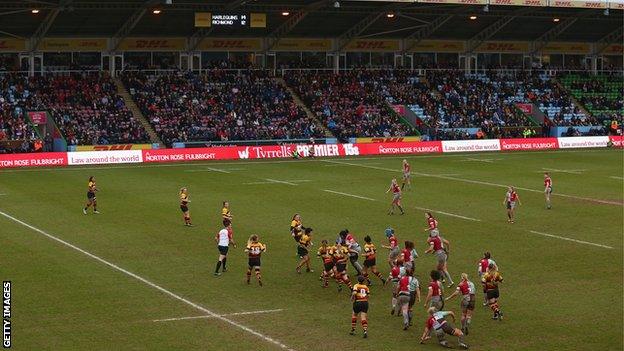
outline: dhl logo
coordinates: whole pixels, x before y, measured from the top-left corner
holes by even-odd
[[[610,45],[605,52],[612,53],[620,53],[624,52],[624,46],[620,45]]]
[[[460,0],[457,2],[464,4],[479,4],[482,2],[478,0]]]
[[[524,5],[529,6],[541,6],[545,4],[540,0],[525,0],[524,3]]]
[[[212,43],[212,47],[217,48],[250,48],[250,45],[241,40],[214,40]]]
[[[501,5],[515,5],[515,1],[513,0],[496,0],[492,3],[494,4]]]
[[[389,48],[389,47],[386,42],[380,41],[359,41],[355,43],[355,49],[385,49]]]
[[[583,5],[583,7],[590,8],[604,8],[603,3],[597,2],[584,2]]]
[[[167,40],[137,40],[135,43],[135,47],[139,49],[156,48],[169,48],[173,45]]]
[[[571,7],[574,5],[572,1],[561,1],[555,0],[553,6],[560,7]]]
[[[371,142],[376,143],[394,143],[403,142],[405,138],[401,137],[389,137],[387,138],[371,138]]]
[[[484,48],[484,49],[489,50],[497,50],[504,51],[519,50],[519,49],[516,44],[512,43],[487,43]]]
[[[100,45],[100,43],[93,41],[86,41],[82,42],[79,42],[78,45],[80,47],[99,47]]]
[[[128,150],[132,150],[133,144],[124,144],[120,145],[94,145],[93,148],[94,151],[111,151]]]

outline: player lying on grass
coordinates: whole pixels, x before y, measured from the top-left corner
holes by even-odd
[[[445,338],[445,334],[458,337],[459,348],[468,349],[468,345],[464,341],[464,335],[461,330],[452,326],[450,322],[446,321],[445,317],[451,316],[455,322],[455,314],[451,311],[438,311],[433,307],[428,309],[429,316],[426,322],[420,343],[422,344],[427,340],[431,338],[431,333],[434,332],[440,345],[449,348],[448,342]]]

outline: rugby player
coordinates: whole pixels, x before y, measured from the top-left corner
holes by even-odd
[[[401,189],[398,185],[396,178],[392,178],[391,184],[386,193],[392,192],[393,197],[392,200],[390,209],[388,213],[388,215],[393,215],[395,207],[397,207],[401,211],[401,215],[403,215],[404,211],[402,207],[401,206]]]
[[[376,248],[372,241],[371,237],[367,235],[364,238],[365,243],[364,248],[364,255],[365,257],[363,271],[363,275],[366,279],[369,286],[371,283],[369,276],[369,271],[375,275],[381,280],[383,285],[385,285],[386,281],[378,270],[376,266]]]
[[[461,281],[458,285],[456,289],[450,296],[445,299],[447,301],[461,294],[462,298],[460,303],[460,307],[462,312],[461,323],[462,328],[461,329],[464,334],[467,335],[469,334],[469,327],[471,323],[472,314],[474,310],[475,306],[475,297],[476,291],[474,283],[470,281],[466,273],[461,273]]]
[[[229,204],[229,202],[224,200],[222,209],[221,212],[223,221],[224,220],[228,220],[231,222],[232,222],[233,216],[230,211]]]
[[[301,273],[301,269],[305,264],[307,273],[313,272],[310,266],[309,247],[313,245],[312,240],[311,242],[312,236],[312,228],[305,228],[304,233],[300,238],[298,244],[298,254],[301,260],[296,268],[296,273]]]
[[[327,288],[329,279],[335,269],[334,259],[332,253],[333,247],[328,245],[328,240],[322,240],[321,245],[316,255],[321,258],[323,261],[324,268],[321,276],[323,281],[322,287]]]
[[[503,203],[506,206],[507,210],[508,222],[510,223],[514,223],[514,214],[516,203],[521,206],[521,203],[518,195],[514,188],[515,187],[510,186],[507,191]]]
[[[436,235],[429,238],[427,241],[430,246],[425,252],[435,254],[437,258],[437,269],[442,277],[447,279],[449,282],[448,288],[452,287],[454,283],[448,271],[447,264],[448,257],[448,253],[450,250],[450,244],[448,240],[444,239],[440,235]]]
[[[185,226],[192,226],[191,220],[189,212],[188,204],[190,201],[187,188],[186,189],[185,187],[180,189],[179,195],[180,201],[180,208],[183,214],[184,222],[185,222]]]
[[[487,273],[489,265],[492,264],[497,267],[496,263],[492,258],[491,260],[491,256],[490,252],[485,252],[483,257],[479,260],[478,265],[478,275],[480,280],[481,280],[483,276]],[[488,305],[487,292],[484,286],[483,290],[483,294],[484,298],[483,306],[487,306]]]
[[[458,338],[460,348],[465,349],[469,349],[468,345],[464,341],[464,335],[461,330],[453,327],[449,322],[445,320],[446,316],[451,316],[455,321],[455,314],[451,311],[437,311],[432,307],[428,309],[429,316],[426,322],[420,343],[422,344],[427,340],[431,338],[431,332],[433,331],[438,339],[439,344],[444,347],[449,348],[448,342],[445,338],[445,334],[459,337]]]
[[[551,209],[551,204],[552,184],[552,180],[548,172],[544,172],[544,185],[545,189],[544,191],[547,208],[547,209]]]
[[[408,189],[412,190],[411,189],[411,167],[409,163],[408,163],[406,159],[403,159],[402,164],[403,177],[403,181],[401,187],[402,191],[407,183]]]
[[[249,239],[246,247],[244,251],[248,254],[248,269],[246,275],[246,280],[247,284],[250,284],[250,281],[252,270],[254,270],[259,286],[263,286],[260,269],[261,263],[261,254],[266,251],[266,246],[259,242],[258,235],[252,235]]]
[[[353,309],[351,321],[351,329],[350,334],[354,336],[358,315],[360,318],[363,331],[363,337],[367,339],[368,324],[367,320],[368,306],[368,298],[370,291],[368,287],[364,283],[366,279],[362,276],[358,276],[358,282],[352,288],[352,293],[351,298],[353,302]]]
[[[348,259],[349,253],[346,247],[345,247],[338,241],[331,251],[333,256],[336,270],[335,277],[338,284],[338,291],[342,291],[342,283],[345,283],[349,289],[352,289],[352,285],[350,280],[347,274],[346,268],[346,264]]]
[[[444,307],[443,290],[442,285],[440,281],[440,272],[436,270],[432,270],[430,273],[431,280],[428,286],[428,293],[424,305],[425,307],[429,308],[434,307],[437,311],[441,311]]]
[[[93,214],[97,214],[101,213],[97,210],[97,205],[96,192],[98,192],[99,191],[96,185],[95,178],[94,176],[90,176],[88,181],[87,202],[84,208],[83,209],[83,214],[87,215],[87,211],[89,207],[93,206]]]
[[[390,245],[382,245],[382,247],[390,250],[388,258],[388,262],[391,269],[395,265],[395,260],[399,257],[400,249],[398,244],[398,240],[395,235],[394,229],[388,227],[385,231],[385,235],[388,239]]]
[[[430,236],[434,236],[439,235],[438,224],[438,222],[431,213],[432,212],[425,212],[425,216],[427,220],[428,224],[428,227],[423,231],[429,231],[430,235]]]
[[[499,295],[500,297],[499,288],[499,283],[503,282],[503,279],[500,273],[499,273],[495,264],[490,264],[488,267],[488,271],[482,278],[482,283],[484,286],[490,307],[494,314],[493,315],[492,319],[497,320],[495,319],[502,320],[503,314],[498,303]]]

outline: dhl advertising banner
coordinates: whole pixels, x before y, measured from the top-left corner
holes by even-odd
[[[13,38],[0,38],[0,52],[21,52],[26,50],[26,40]]]
[[[553,42],[548,44],[541,49],[542,53],[554,53],[577,54],[590,54],[590,43],[566,42]]]
[[[407,136],[403,137],[375,137],[359,138],[355,138],[355,142],[359,144],[360,143],[385,143],[408,142],[416,142],[421,140],[419,136]]]
[[[262,50],[262,40],[259,38],[242,38],[238,39],[234,38],[206,38],[200,42],[196,50],[205,51],[239,51],[248,52],[253,51],[253,52]]]
[[[275,51],[311,51],[326,52],[332,50],[332,43],[331,39],[315,39],[293,38],[281,38],[275,45],[272,50]]]
[[[182,51],[186,49],[186,38],[124,38],[119,45],[119,50],[124,51]]]
[[[620,55],[624,54],[624,45],[620,44],[614,44],[607,46],[602,52],[603,55]]]
[[[499,5],[520,6],[540,6],[544,7],[548,5],[547,0],[490,0],[490,4],[493,5]]]
[[[523,53],[529,51],[529,43],[527,42],[496,41],[486,41],[477,47],[475,51],[483,53]]]
[[[345,51],[356,52],[395,52],[400,50],[400,41],[388,39],[389,40],[379,39],[355,39],[348,43],[345,48]]]
[[[250,13],[250,28],[266,28],[267,23],[266,14],[267,13]]]
[[[74,38],[44,38],[38,46],[37,50],[43,51],[66,52],[83,52],[88,51],[97,52],[106,51],[108,40],[105,38],[88,38],[84,39]]]
[[[610,1],[609,4],[609,8],[612,9],[624,10],[624,2],[618,2]]]
[[[580,8],[586,8],[603,9],[607,7],[607,3],[604,1],[591,1],[569,0],[549,0],[549,6],[554,7]]]
[[[125,150],[137,150],[152,149],[152,144],[116,144],[114,145],[80,145],[75,147],[75,151],[104,151]]]
[[[430,53],[435,52],[439,53],[440,52],[459,53],[465,51],[465,42],[461,41],[439,40],[422,40],[409,50],[412,52],[425,52]],[[413,41],[411,42],[408,41],[407,46],[411,48]]]

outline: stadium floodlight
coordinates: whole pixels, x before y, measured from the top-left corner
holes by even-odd
[[[37,14],[41,11],[38,9],[33,9],[32,8],[31,13],[36,14]]]
[[[155,9],[151,12],[154,14],[159,15],[162,11],[159,9]]]
[[[553,22],[560,22],[560,18],[553,18]]]
[[[290,12],[288,11],[284,11],[280,14],[282,14],[282,16],[289,16],[290,14]]]
[[[471,20],[476,20],[477,18],[477,16],[476,15],[472,15],[468,18]]]
[[[390,12],[386,14],[387,18],[393,18],[395,17],[395,13],[391,12]]]

